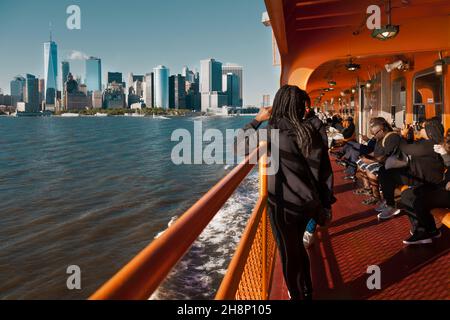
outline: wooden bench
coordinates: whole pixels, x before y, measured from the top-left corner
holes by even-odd
[[[450,228],[450,209],[437,208],[438,209],[436,209],[431,210],[431,212],[435,218],[436,218],[443,223],[442,224],[446,226],[448,228]]]

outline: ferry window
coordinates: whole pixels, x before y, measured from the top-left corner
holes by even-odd
[[[438,76],[433,72],[429,72],[424,74],[416,76],[414,80],[414,121],[420,121],[434,117],[438,117],[442,122],[443,108],[443,76]]]
[[[397,79],[392,82],[391,111],[391,115],[393,122],[397,127],[401,127],[406,121],[406,80],[404,77]]]

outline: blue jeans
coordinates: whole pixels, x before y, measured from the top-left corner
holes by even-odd
[[[314,219],[310,219],[310,220],[307,225],[306,230],[307,231],[312,234],[316,231],[317,224],[315,220]]]

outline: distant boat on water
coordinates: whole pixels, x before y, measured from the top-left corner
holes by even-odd
[[[96,113],[95,116],[98,117],[106,117],[109,115],[105,113]]]
[[[81,115],[77,113],[65,113],[60,115],[62,116],[60,117],[78,117]]]
[[[154,114],[153,115],[153,119],[157,119],[170,120],[170,118],[162,116],[158,116]]]

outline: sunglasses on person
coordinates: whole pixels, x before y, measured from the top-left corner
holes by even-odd
[[[383,131],[383,129],[379,129],[375,134],[372,135],[375,137],[379,134],[379,133]]]

